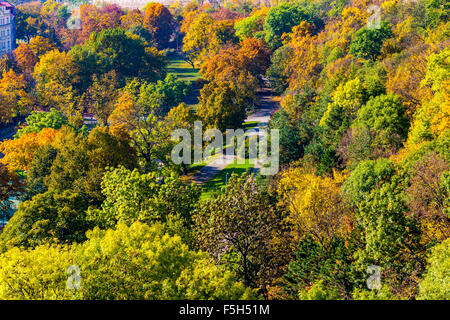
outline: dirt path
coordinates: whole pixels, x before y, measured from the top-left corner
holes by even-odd
[[[274,100],[274,97],[270,88],[265,87],[258,91],[257,95],[258,97],[258,103],[253,113],[246,118],[245,122],[251,122],[258,121],[258,126],[263,127],[267,127],[271,115],[279,106],[278,102]],[[226,149],[223,156],[209,163],[199,170],[200,171],[192,176],[191,180],[197,184],[203,184],[229,165],[233,163],[236,157],[233,155],[227,155]],[[257,126],[255,129],[256,133],[254,134],[260,134]],[[255,169],[260,169],[259,165],[255,163]]]

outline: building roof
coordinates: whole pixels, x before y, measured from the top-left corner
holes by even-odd
[[[13,8],[15,7],[11,4],[5,1],[0,1],[0,6],[4,6],[9,8]]]
[[[5,1],[0,1],[0,6],[6,7],[6,8],[10,9],[11,14],[11,18],[14,18],[14,6],[11,4]]]

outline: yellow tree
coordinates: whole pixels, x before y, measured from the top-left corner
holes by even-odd
[[[391,65],[385,62],[385,69],[388,70],[388,78],[386,84],[386,89],[388,93],[394,93],[402,97],[403,103],[407,110],[407,114],[411,119],[422,101],[426,101],[432,98],[432,93],[429,87],[425,87],[421,85],[421,82],[424,78],[426,73],[427,59],[427,53],[424,47],[414,49],[418,52],[409,52],[408,56],[397,66]]]
[[[7,72],[4,72],[0,81],[0,123],[7,123],[11,121],[13,117],[22,114],[26,113],[31,105],[32,101],[30,97],[25,90],[26,84],[23,75],[17,76],[12,69]]]
[[[285,34],[284,39],[285,44],[291,47],[293,51],[292,58],[289,62],[285,72],[287,76],[289,85],[285,93],[287,93],[281,102],[282,107],[290,114],[293,119],[298,118],[301,114],[301,110],[298,110],[298,107],[293,98],[295,94],[303,92],[304,88],[317,88],[319,77],[322,67],[320,63],[320,54],[317,47],[318,45],[317,37],[311,34],[311,25],[306,22],[302,22],[301,24],[293,28],[291,34]]]
[[[280,204],[286,207],[289,213],[286,219],[293,225],[293,234],[298,240],[307,235],[311,235],[326,248],[334,238],[345,236],[350,229],[352,224],[351,212],[346,202],[341,193],[341,187],[344,180],[344,176],[334,171],[334,177],[321,177],[314,174],[310,168],[304,167],[300,167],[287,170],[283,173],[279,184],[278,191],[281,198]]]
[[[53,142],[58,132],[57,130],[50,128],[45,128],[38,133],[31,133],[25,134],[16,139],[6,140],[0,143],[0,152],[4,154],[4,157],[0,159],[0,162],[8,166],[9,171],[14,171],[18,170],[23,171],[27,170],[33,159],[35,152],[42,146]]]
[[[32,38],[29,43],[28,45],[34,53],[38,58],[50,51],[57,49],[55,45],[49,41],[49,39],[39,36],[35,36],[37,37]]]
[[[211,32],[213,28],[214,21],[212,17],[206,13],[201,13],[194,17],[193,16],[192,22],[188,26],[184,24],[184,29],[186,34],[183,40],[183,51],[192,61],[196,60],[200,58],[208,52],[208,46],[209,40],[211,36]]]
[[[141,26],[143,22],[143,16],[142,12],[138,9],[135,9],[130,11],[121,17],[121,26],[126,29],[132,28],[134,26]]]
[[[33,76],[36,82],[36,89],[39,104],[43,107],[55,107],[63,111],[68,118],[70,123],[74,124],[75,119],[79,118],[79,113],[74,107],[76,104],[73,86],[79,79],[78,72],[78,68],[71,55],[57,50],[53,50],[42,56],[40,60],[35,67]]]

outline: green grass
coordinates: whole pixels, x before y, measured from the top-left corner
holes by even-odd
[[[244,130],[253,129],[251,128],[256,128],[259,122],[260,121],[251,121],[247,122],[244,122],[242,126],[242,129]]]
[[[180,80],[189,81],[194,81],[201,77],[200,76],[198,72],[200,70],[196,69],[193,69],[191,65],[185,61],[178,55],[174,55],[170,57],[169,58],[169,64],[167,68],[168,73],[172,73],[176,75],[177,75]]]
[[[220,190],[224,186],[226,185],[227,180],[231,177],[232,173],[236,174],[241,175],[246,172],[251,168],[253,168],[253,160],[251,164],[247,158],[246,163],[242,164],[235,163],[231,164],[226,167],[212,178],[203,184],[202,189],[201,199],[207,199],[212,197],[215,192]]]

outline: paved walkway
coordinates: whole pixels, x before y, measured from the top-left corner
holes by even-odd
[[[258,121],[258,127],[267,127],[271,115],[278,107],[278,102],[274,101],[270,88],[264,88],[257,92],[258,100],[258,104],[255,111],[246,118],[245,122],[251,122]],[[212,178],[226,167],[234,162],[236,155],[228,155],[228,148],[225,148],[224,156],[216,159],[201,168],[199,172],[192,176],[191,180],[197,184],[202,184]],[[254,131],[256,132],[249,135],[261,135],[257,126]],[[257,171],[260,167],[260,164],[255,163],[254,167]]]

